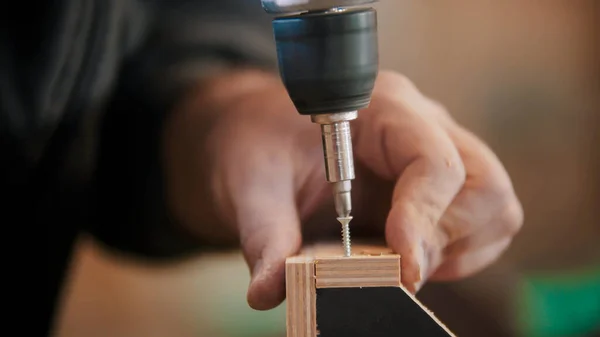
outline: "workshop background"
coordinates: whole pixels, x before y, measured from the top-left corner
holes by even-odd
[[[496,264],[477,276],[458,283],[427,285],[419,296],[460,337],[584,337],[600,335],[600,49],[600,1],[530,1],[516,0],[494,1],[466,0],[452,1],[384,0],[379,5],[382,68],[391,68],[406,74],[426,93],[444,103],[458,120],[481,136],[500,156],[511,175],[525,209],[526,222],[522,232],[504,257]],[[266,313],[248,309],[245,298],[249,275],[241,256],[236,253],[204,257],[167,268],[157,268],[120,260],[98,249],[91,241],[84,239],[81,244],[58,326],[57,337],[281,337],[285,335],[285,305]]]

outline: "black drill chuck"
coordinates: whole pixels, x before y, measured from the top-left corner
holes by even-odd
[[[378,70],[377,14],[373,8],[359,8],[336,11],[311,12],[275,18],[273,25],[281,77],[290,97],[301,115],[312,115],[356,111],[364,108],[369,105]]]

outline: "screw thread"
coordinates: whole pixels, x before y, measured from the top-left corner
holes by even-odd
[[[351,244],[350,231],[350,227],[348,223],[344,223],[346,224],[342,224],[342,240],[344,249],[344,253],[345,257],[350,257],[351,255]]]

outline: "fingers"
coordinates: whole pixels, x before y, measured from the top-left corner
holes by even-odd
[[[392,179],[399,177],[395,186],[390,212],[386,222],[386,239],[391,248],[402,256],[403,283],[410,291],[416,291],[433,270],[441,263],[442,250],[446,243],[444,233],[438,229],[438,222],[456,195],[461,189],[465,180],[465,169],[458,151],[447,134],[430,114],[423,110],[420,95],[404,81],[386,79],[387,90],[396,84],[396,95],[381,95],[361,117],[357,124],[356,151],[357,157],[376,173],[385,178]]]
[[[390,212],[386,224],[386,237],[389,245],[402,256],[403,283],[411,291],[417,291],[422,283],[434,273],[437,278],[464,277],[492,263],[506,248],[512,238],[519,230],[523,221],[523,212],[506,171],[491,150],[476,137],[459,127],[442,107],[419,93],[410,82],[400,76],[388,75],[378,82],[372,106],[362,114],[357,124],[356,147],[356,156],[378,175],[389,180],[399,177],[396,183]]]
[[[462,128],[455,125],[449,127],[449,133],[455,143],[460,150],[463,161],[468,169],[468,176],[463,189],[452,203],[440,222],[440,226],[449,236],[449,245],[444,250],[444,258],[452,260],[480,251],[491,245],[495,245],[501,240],[512,238],[520,229],[523,223],[523,212],[522,207],[517,198],[508,175],[500,162],[488,147],[476,137]],[[461,277],[460,271],[454,271],[455,277]]]
[[[226,192],[230,201],[227,211],[238,229],[242,251],[251,272],[251,280],[247,296],[249,305],[258,310],[270,309],[281,303],[285,296],[284,273],[285,259],[298,251],[301,244],[300,222],[295,200],[293,170],[290,164],[285,161],[286,155],[275,148],[270,149],[265,143],[261,150],[254,150],[251,157],[245,158],[243,167],[231,165],[226,168],[222,180],[224,186],[220,189]],[[268,159],[274,156],[282,161],[277,163]]]
[[[422,157],[411,164],[405,169],[396,185],[390,213],[386,223],[386,239],[391,248],[402,256],[403,283],[411,291],[416,292],[431,272],[441,263],[442,255],[442,250],[447,241],[443,231],[439,231],[438,224],[439,220],[454,197],[461,187],[464,178],[457,172],[434,167],[433,161],[426,157]]]
[[[472,228],[474,232],[468,233],[462,237],[457,237],[458,239],[450,243],[443,251],[445,259],[454,259],[466,254],[483,249],[486,247],[506,238],[512,238],[517,234],[523,223],[523,212],[521,206],[514,198],[509,201],[506,201],[506,205],[504,209],[494,212],[490,212],[491,219],[489,222],[473,223],[468,223],[467,220],[463,223],[457,222],[450,224],[445,223],[444,226],[453,228],[468,227]],[[448,231],[458,232],[461,229],[449,229]]]
[[[424,223],[422,215],[415,208],[411,211],[409,207],[403,207],[396,205],[390,213],[386,225],[386,241],[393,251],[399,254],[401,258],[402,281],[404,286],[411,292],[416,293],[421,287],[429,275],[431,269],[437,266],[440,262],[441,255],[440,251],[443,246],[443,238],[440,237],[440,232],[428,224]]]
[[[241,196],[236,206],[237,220],[240,231],[240,238],[243,252],[251,271],[251,281],[247,296],[248,302],[251,307],[258,310],[267,310],[279,305],[285,297],[285,286],[284,281],[285,259],[298,251],[301,244],[300,226],[293,198],[293,191],[280,190],[276,193],[251,187],[245,196]]]
[[[293,134],[297,128],[285,114],[281,119],[274,114],[261,120],[251,114],[231,113],[231,118],[223,121],[223,133],[214,138],[220,142],[215,147],[219,163],[214,171],[213,189],[220,208],[219,212],[227,222],[234,225],[238,232],[242,250],[251,273],[251,281],[248,289],[247,298],[250,307],[259,310],[267,310],[279,305],[285,297],[284,273],[285,259],[298,251],[301,244],[300,222],[296,200],[296,172],[304,170],[295,167],[293,144],[294,139],[288,135]],[[240,111],[253,111],[259,111],[258,102],[253,98],[239,107]],[[287,133],[283,134],[279,131],[282,124]]]
[[[448,259],[440,266],[430,278],[433,281],[452,281],[461,278],[467,277],[480,271],[497,260],[510,244],[513,238],[507,237],[499,240],[492,244],[487,245],[480,249],[471,251],[456,258]]]

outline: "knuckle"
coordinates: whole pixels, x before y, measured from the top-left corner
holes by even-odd
[[[397,89],[413,90],[417,88],[416,87],[414,83],[406,76],[402,74],[395,72],[393,72],[388,75],[392,85]]]
[[[488,161],[482,161],[480,169],[482,171],[479,175],[483,182],[484,187],[504,200],[510,200],[514,199],[514,195],[512,182],[507,172],[505,172],[501,164],[496,161],[486,160]]]
[[[465,165],[457,150],[451,142],[442,143],[434,149],[430,150],[425,154],[428,164],[435,175],[442,176],[445,181],[456,186],[463,186],[466,180],[467,172]]]
[[[505,236],[512,237],[516,235],[521,229],[523,225],[524,221],[524,212],[522,206],[518,200],[513,195],[505,200],[504,205],[501,209],[500,218],[500,224],[502,225]]]
[[[427,103],[428,109],[432,116],[434,116],[438,121],[444,125],[449,126],[455,126],[456,124],[449,111],[446,106],[439,102],[430,98],[426,97],[425,99]]]
[[[455,156],[446,158],[446,166],[450,176],[458,183],[462,186],[466,181],[467,175],[467,171],[465,166],[460,156],[457,153]]]
[[[447,244],[456,242],[460,240],[468,237],[471,233],[473,228],[471,219],[467,217],[463,216],[464,210],[456,207],[449,207],[445,212],[439,223],[439,226]]]
[[[481,176],[483,180],[484,189],[488,190],[491,196],[498,200],[499,210],[498,216],[500,224],[503,228],[503,233],[507,236],[511,237],[517,234],[520,230],[524,221],[524,210],[514,191],[511,179],[508,175],[502,168],[500,164],[491,164],[483,167],[483,172]]]
[[[377,86],[380,90],[379,91],[385,94],[391,94],[396,95],[399,93],[414,91],[416,91],[416,87],[410,79],[404,75],[397,72],[388,71],[380,72],[378,79]]]
[[[515,193],[510,177],[498,160],[486,160],[479,162],[477,176],[479,188],[482,191],[492,200],[496,200],[497,210],[494,214],[494,220],[501,228],[502,235],[511,237],[517,234],[520,230],[524,221],[524,211],[522,206]]]

